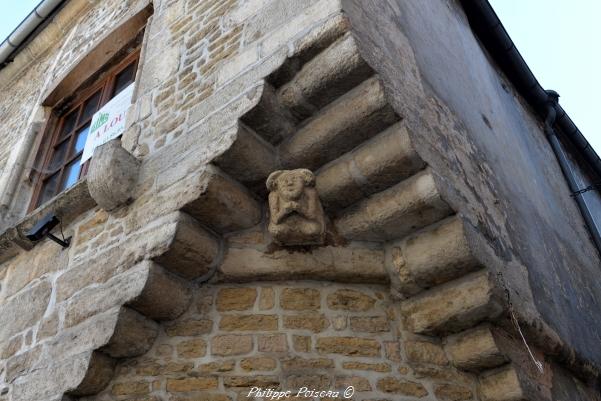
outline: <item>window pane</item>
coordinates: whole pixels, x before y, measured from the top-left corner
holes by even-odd
[[[60,174],[56,173],[44,181],[39,198],[37,205],[38,206],[42,204],[50,199],[55,195],[57,187],[58,177]]]
[[[48,168],[49,171],[54,171],[62,166],[68,149],[69,140],[65,140],[54,148],[52,156]]]
[[[61,191],[66,189],[70,187],[78,181],[80,169],[80,158],[77,159],[70,163],[65,169],[63,183],[61,186]]]
[[[97,110],[101,95],[101,91],[100,90],[97,92],[85,102],[81,118],[78,125],[84,122],[88,119],[92,117],[92,116]]]
[[[115,85],[112,97],[116,96],[119,93],[130,84],[134,82],[135,76],[135,62],[133,62],[117,75],[115,81]]]
[[[83,151],[88,134],[90,125],[89,124],[87,125],[81,129],[77,135],[74,146],[74,150],[73,154],[76,154],[82,151]]]
[[[64,118],[64,123],[62,128],[60,137],[62,138],[69,134],[74,128],[75,126],[76,121],[79,108],[77,108],[65,117]]]

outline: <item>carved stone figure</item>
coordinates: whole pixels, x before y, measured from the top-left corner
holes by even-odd
[[[325,219],[324,214],[315,185],[315,175],[307,169],[297,169],[295,170],[282,170],[271,173],[267,181],[267,187],[270,192],[269,197],[270,220],[268,229],[277,244],[284,245],[306,245],[323,244],[325,237]]]

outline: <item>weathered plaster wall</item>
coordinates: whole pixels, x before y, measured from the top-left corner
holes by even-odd
[[[600,330],[601,322],[601,284],[592,278],[598,275],[599,257],[587,234],[583,221],[541,129],[540,123],[519,99],[511,86],[493,65],[475,38],[459,5],[454,1],[420,2],[392,1],[381,2],[345,1],[344,5],[367,58],[389,85],[395,107],[415,133],[414,139],[421,156],[443,177],[441,186],[448,189],[446,194],[455,208],[486,236],[496,255],[489,262],[505,275],[520,313],[527,319],[535,319],[537,314],[558,333],[563,341],[583,356],[601,366]],[[422,85],[415,85],[415,75],[419,75]],[[456,118],[447,118],[449,110]]]

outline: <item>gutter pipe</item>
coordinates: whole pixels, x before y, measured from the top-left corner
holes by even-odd
[[[563,173],[568,183],[568,185],[577,203],[583,217],[590,231],[597,248],[601,250],[601,237],[591,213],[582,196],[578,194],[579,189],[567,157],[554,128],[553,125],[557,120],[557,112],[559,95],[554,91],[548,90],[549,100],[547,108],[547,116],[545,120],[545,133],[550,144],[557,158]]]
[[[590,144],[563,109],[558,103],[558,94],[553,91],[545,91],[536,79],[517,49],[491,6],[487,0],[460,0],[472,28],[493,58],[517,89],[530,105],[545,121],[545,133],[556,156],[561,168],[597,248],[601,254],[601,234],[586,203],[579,192],[574,174],[553,125],[555,125],[597,175],[601,178],[601,160]]]
[[[42,0],[0,45],[0,69],[10,62],[9,58],[28,38],[33,31],[43,23],[64,0]]]

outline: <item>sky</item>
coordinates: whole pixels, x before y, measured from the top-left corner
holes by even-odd
[[[601,38],[601,24],[598,19],[601,14],[601,0],[489,0],[512,39],[543,88],[556,90],[560,95],[560,103],[597,152],[601,155],[601,125],[596,120],[597,114],[601,112],[595,108],[601,106],[601,92],[601,54],[599,42]],[[41,0],[0,0],[0,4],[4,5],[0,14],[0,40],[4,39]],[[425,1],[423,0],[404,0],[408,1]]]
[[[601,111],[596,108],[601,106],[601,89],[601,25],[598,20],[601,13],[601,0],[489,0],[514,43],[543,88],[556,90],[560,96],[559,102],[596,151],[601,156],[601,125],[596,119],[598,112],[601,116]]]

